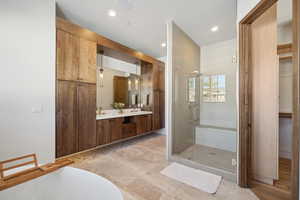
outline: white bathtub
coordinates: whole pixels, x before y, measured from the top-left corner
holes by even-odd
[[[61,169],[49,174],[30,181],[2,191],[0,191],[0,200],[123,200],[122,194],[118,188],[108,180],[90,172],[71,167],[65,167]]]

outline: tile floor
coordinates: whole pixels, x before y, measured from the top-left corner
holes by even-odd
[[[236,153],[219,149],[206,146],[197,144],[195,144],[178,155],[181,156],[181,157],[198,163],[212,167],[219,169],[221,169],[235,174],[236,172],[236,166],[232,166],[232,159],[236,159]]]
[[[165,160],[166,154],[165,143],[166,137],[158,134],[152,134],[150,135],[141,137],[130,141],[77,155],[71,157],[75,162],[73,166],[93,172],[110,180],[120,188],[124,196],[124,200],[257,200],[256,196],[248,189],[239,188],[236,184],[223,180],[216,194],[212,195],[201,191],[160,174],[160,171],[166,167],[169,163]]]

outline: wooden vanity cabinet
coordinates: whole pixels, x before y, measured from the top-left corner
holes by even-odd
[[[115,141],[122,139],[123,135],[122,137],[122,125],[124,118],[113,118],[115,119],[110,119],[111,133],[111,140],[112,142]]]
[[[102,120],[97,120],[97,146],[111,143],[111,124],[109,119],[106,119]]]
[[[65,32],[61,30],[57,30],[57,34],[56,53],[56,65],[57,77],[55,77],[59,80],[67,80],[76,81],[78,77],[79,57],[79,37],[73,35],[67,32]]]
[[[59,157],[74,153],[78,151],[78,141],[77,120],[77,115],[76,111],[77,101],[77,88],[76,83],[67,81],[57,81],[56,109],[56,157]]]
[[[151,131],[152,129],[152,115],[138,115],[140,116],[135,116],[136,129],[137,135],[143,134]]]
[[[137,135],[136,128],[136,124],[134,123],[126,123],[122,125],[122,136],[124,139],[127,138],[132,137]]]
[[[96,116],[95,118],[96,112],[95,114],[96,106],[96,85],[92,84],[82,83],[78,83],[77,89],[78,105],[78,135],[79,151],[82,151],[91,148],[95,147],[97,143],[96,138]]]

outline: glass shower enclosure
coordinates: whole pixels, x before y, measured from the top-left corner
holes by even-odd
[[[191,167],[196,168],[222,176],[233,181],[236,181],[236,177],[235,172],[222,167],[225,163],[230,166],[232,161],[231,157],[236,155],[223,153],[223,151],[219,149],[196,144],[196,138],[199,133],[200,119],[200,100],[203,78],[200,72],[200,47],[183,31],[175,23],[171,22],[168,25],[168,64],[169,66],[167,70],[168,78],[168,88],[171,89],[169,93],[168,111],[169,119],[167,123],[168,141],[168,159]]]

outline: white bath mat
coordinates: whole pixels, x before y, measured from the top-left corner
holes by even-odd
[[[222,179],[222,177],[200,170],[192,168],[191,168],[177,163],[173,163],[167,167],[163,170],[161,171],[161,175],[162,174],[169,177],[198,189],[212,194],[216,193]]]

